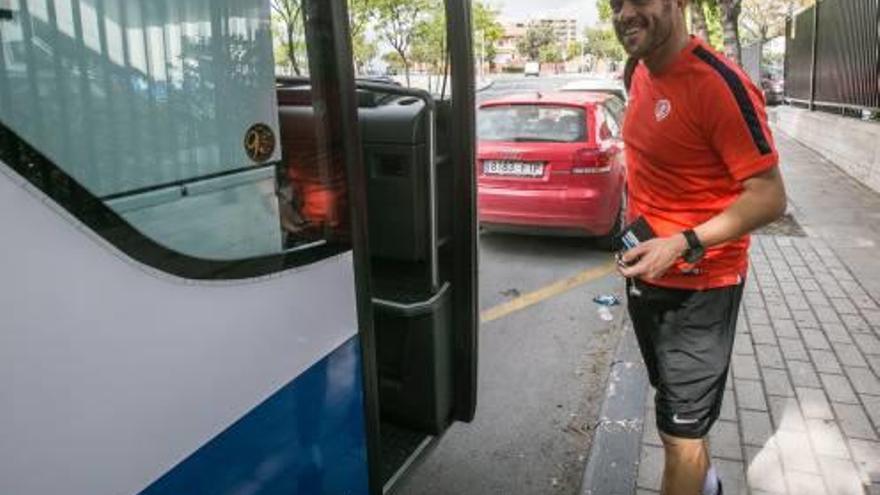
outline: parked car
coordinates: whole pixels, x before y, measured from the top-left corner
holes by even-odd
[[[480,226],[487,229],[527,233],[597,237],[603,247],[610,248],[622,224],[625,198],[625,165],[623,144],[620,134],[622,106],[615,96],[603,93],[559,92],[555,93],[512,96],[484,102],[478,109],[478,197]]]
[[[585,92],[598,92],[611,94],[617,96],[624,103],[628,101],[627,91],[622,80],[618,79],[597,78],[593,79],[585,79],[570,82],[561,87],[559,91],[568,92],[572,91]]]
[[[778,105],[784,102],[784,82],[781,78],[763,77],[761,83],[761,88],[764,94],[766,105]]]
[[[540,62],[526,62],[524,69],[524,74],[526,77],[531,76],[540,77]]]

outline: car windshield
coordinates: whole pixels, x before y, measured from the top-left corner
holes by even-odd
[[[586,140],[586,122],[584,109],[564,106],[522,104],[524,105],[494,106],[481,108],[478,114],[478,139],[486,141],[523,142],[577,142]]]

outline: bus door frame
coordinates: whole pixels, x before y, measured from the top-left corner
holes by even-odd
[[[317,135],[334,140],[341,147],[347,173],[359,332],[363,366],[364,404],[371,494],[382,494],[378,373],[376,357],[376,337],[373,325],[371,266],[366,205],[367,180],[361,144],[347,0],[303,0],[303,6],[311,82],[314,101],[325,103],[314,107],[325,113],[323,118],[315,118],[322,127]],[[476,183],[475,168],[475,112],[473,52],[470,0],[437,0],[445,2],[453,100],[451,129],[453,172],[453,299],[454,348],[457,361],[454,365],[455,405],[452,418],[461,421],[472,421],[476,409],[478,340]]]

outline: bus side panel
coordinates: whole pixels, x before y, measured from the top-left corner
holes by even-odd
[[[368,475],[364,426],[360,349],[358,338],[353,338],[286,386],[144,491],[141,495],[218,494],[367,494]]]
[[[166,275],[135,262],[90,232],[0,161],[0,230],[3,240],[0,285],[0,494],[31,495],[112,495],[146,493],[270,493],[293,482],[313,483],[298,493],[367,493],[361,381],[351,252],[270,277],[230,282],[199,283]],[[350,489],[335,491],[337,477],[352,483]],[[321,482],[325,491],[305,489]]]

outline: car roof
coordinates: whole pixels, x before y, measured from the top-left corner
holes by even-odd
[[[486,101],[480,104],[480,107],[499,105],[532,104],[541,104],[582,106],[601,103],[615,96],[604,93],[577,92],[531,92],[504,96]]]

